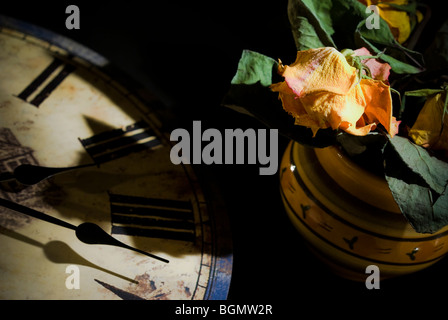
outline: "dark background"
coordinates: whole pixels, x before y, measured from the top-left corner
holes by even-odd
[[[156,94],[173,116],[168,124],[173,128],[180,127],[191,128],[193,120],[201,120],[203,128],[264,128],[260,123],[249,117],[224,108],[220,104],[229,87],[243,49],[254,50],[289,64],[294,61],[296,52],[287,16],[287,0],[269,2],[234,0],[201,2],[135,1],[107,2],[67,1],[0,4],[0,13],[33,23],[64,35],[95,50]],[[367,290],[364,283],[357,283],[341,279],[332,274],[312,256],[287,218],[280,199],[278,176],[258,176],[258,165],[217,165],[207,168],[209,180],[218,187],[226,205],[230,220],[234,263],[229,299],[242,302],[267,303],[286,301],[285,306],[300,313],[314,302],[325,306],[332,302],[347,308],[361,302],[374,308],[395,305],[401,308],[411,308],[436,294],[448,286],[447,259],[420,273],[382,282],[380,290]],[[80,8],[81,30],[66,30],[66,6],[76,4]],[[279,161],[288,140],[279,138]],[[436,11],[435,20],[441,16]]]

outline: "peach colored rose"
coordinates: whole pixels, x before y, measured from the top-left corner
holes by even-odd
[[[357,69],[349,65],[343,54],[331,47],[314,49],[299,51],[295,62],[289,66],[280,63],[278,72],[284,77],[285,81],[271,85],[271,90],[278,92],[284,109],[295,118],[295,124],[310,127],[315,135],[319,129],[331,128],[336,129],[341,129],[351,134],[360,136],[365,135],[375,128],[380,122],[393,137],[397,132],[397,125],[392,115],[392,105],[390,87],[381,81],[370,79],[359,79]]]

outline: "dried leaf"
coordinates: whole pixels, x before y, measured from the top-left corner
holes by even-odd
[[[442,161],[430,156],[425,149],[414,144],[406,138],[397,136],[390,140],[384,151],[385,174],[386,179],[396,202],[405,216],[417,232],[424,233],[434,233],[444,226],[448,224],[448,192],[447,188],[448,182],[448,163]]]
[[[299,51],[327,46],[331,46],[337,49],[365,47],[374,54],[378,54],[386,49],[386,53],[382,55],[381,59],[389,64],[394,72],[401,74],[405,73],[414,74],[422,71],[422,58],[420,53],[406,49],[395,40],[386,22],[380,18],[380,29],[367,29],[364,22],[370,14],[366,14],[366,7],[356,0],[322,0],[318,1],[304,0],[288,0],[288,15],[296,46]]]

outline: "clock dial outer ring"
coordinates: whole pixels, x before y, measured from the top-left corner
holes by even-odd
[[[194,174],[192,168],[188,166],[184,169],[190,175],[199,182],[199,187],[203,193],[206,199],[211,227],[212,252],[213,256],[211,266],[210,274],[206,290],[204,295],[204,299],[211,300],[222,300],[226,299],[229,291],[233,261],[233,256],[231,252],[231,241],[229,236],[230,232],[228,218],[225,213],[224,206],[221,199],[217,197],[217,193],[206,177],[208,174],[202,171]],[[108,76],[120,79],[118,84],[123,85],[127,88],[137,85],[131,78],[114,68],[106,58],[92,50],[70,39],[46,29],[12,18],[0,15],[0,28],[5,28],[15,30],[21,33],[37,38],[54,46],[62,49],[71,55],[85,61],[95,67]],[[137,98],[141,101],[141,97]]]

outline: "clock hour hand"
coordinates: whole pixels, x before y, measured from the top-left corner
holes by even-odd
[[[168,263],[169,261],[165,259],[144,251],[125,244],[114,238],[102,229],[96,224],[87,222],[76,226],[69,223],[36,210],[19,204],[2,198],[0,198],[0,206],[4,207],[26,215],[52,223],[63,227],[74,230],[77,237],[81,242],[88,244],[110,245],[132,250],[163,262]]]
[[[86,167],[95,166],[95,163],[69,167],[46,167],[28,164],[23,164],[16,167],[13,172],[7,172],[0,174],[0,182],[13,180],[14,179],[20,183],[24,185],[33,185],[39,182],[61,173]]]
[[[96,279],[94,279],[94,280],[105,288],[109,290],[124,300],[146,300],[136,295],[118,288],[106,283]]]

